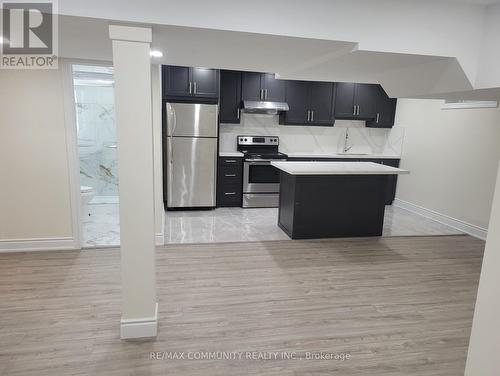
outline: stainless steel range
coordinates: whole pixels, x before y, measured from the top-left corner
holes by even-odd
[[[276,136],[237,136],[237,149],[244,154],[243,181],[243,207],[277,207],[279,203],[279,171],[270,164],[272,160],[287,160],[287,155],[279,152],[279,138]]]

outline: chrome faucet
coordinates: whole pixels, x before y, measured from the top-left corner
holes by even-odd
[[[348,129],[350,128],[346,128],[345,138],[344,149],[343,148],[343,153],[347,153],[352,147],[352,145],[350,146],[346,145],[348,144],[349,135],[348,134]]]

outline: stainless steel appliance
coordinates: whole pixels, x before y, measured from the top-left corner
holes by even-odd
[[[243,207],[277,207],[279,203],[279,171],[269,163],[273,160],[286,160],[288,155],[278,152],[279,142],[278,136],[237,136],[237,149],[244,153],[243,174]]]
[[[213,208],[216,204],[216,175],[218,128],[217,123],[218,105],[181,103],[166,103],[166,152],[167,208],[171,209],[182,208]]]
[[[257,101],[247,101],[243,101],[243,106],[242,111],[249,113],[257,113],[275,115],[281,112],[285,111],[289,111],[289,107],[288,103],[284,102]]]

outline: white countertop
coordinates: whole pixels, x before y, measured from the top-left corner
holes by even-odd
[[[244,156],[243,153],[235,151],[236,152],[219,152],[219,156],[222,157],[242,157]]]
[[[295,158],[334,158],[357,159],[401,159],[401,156],[394,155],[372,154],[344,154],[340,153],[332,154],[325,154],[303,153],[286,153],[288,157]],[[235,151],[230,152],[226,152],[220,151],[219,154],[220,157],[244,157],[243,153]]]
[[[272,161],[271,165],[291,175],[390,175],[409,174],[410,171],[370,162],[304,162],[282,161]]]
[[[286,153],[289,157],[298,158],[331,158],[368,159],[401,159],[401,156],[394,155],[372,154],[353,154],[345,153],[325,154],[303,153]]]

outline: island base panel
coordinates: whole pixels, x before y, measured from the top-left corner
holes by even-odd
[[[291,175],[281,171],[279,216],[278,225],[293,239],[382,236],[385,205],[385,197],[387,185],[387,175]]]

